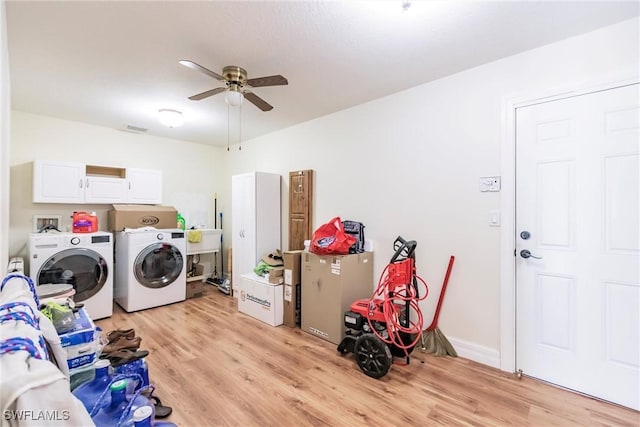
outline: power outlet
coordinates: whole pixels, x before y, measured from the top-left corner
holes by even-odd
[[[501,176],[494,176],[492,177],[480,177],[479,182],[479,188],[481,192],[496,192],[500,191],[501,187]]]

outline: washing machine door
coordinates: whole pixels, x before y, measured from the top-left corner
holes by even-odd
[[[92,250],[84,248],[74,248],[61,251],[52,256],[43,264],[38,273],[37,280],[37,285],[51,284],[71,284],[76,292],[73,298],[75,302],[81,302],[86,300],[98,293],[104,285],[107,279],[109,273],[106,260],[99,254]]]
[[[158,242],[151,245],[142,250],[136,258],[134,266],[134,274],[137,281],[142,285],[149,288],[162,288],[167,286],[174,282],[182,272],[184,264],[182,254],[178,248],[168,243],[162,243]]]

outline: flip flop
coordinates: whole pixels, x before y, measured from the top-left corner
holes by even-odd
[[[145,357],[150,353],[146,350],[135,351],[128,349],[122,349],[120,350],[106,354],[105,357],[110,361],[112,366],[119,366],[135,360],[140,359]]]
[[[159,398],[155,396],[150,396],[150,398],[154,401],[155,411],[155,417],[158,418],[163,419],[161,418],[166,418],[171,415],[172,412],[172,408],[168,406],[164,406]]]

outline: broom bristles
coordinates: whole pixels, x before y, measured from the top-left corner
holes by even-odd
[[[453,357],[457,357],[457,353],[454,348],[441,330],[437,327],[430,331],[423,331],[422,340],[422,350],[435,355],[436,356],[444,356],[448,355]]]

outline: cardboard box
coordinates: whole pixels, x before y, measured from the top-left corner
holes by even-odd
[[[238,300],[238,310],[272,326],[277,326],[283,324],[283,284],[278,285],[270,284],[266,279],[259,276],[254,273],[240,275],[239,280],[241,285]]]
[[[301,325],[303,330],[338,345],[345,335],[344,313],[349,310],[351,304],[357,300],[370,298],[373,291],[373,252],[366,252],[358,254],[334,256],[322,256],[306,252],[302,254]]]
[[[304,252],[303,250],[297,250],[295,251],[287,251],[283,252],[284,268],[284,283],[290,285],[301,284],[301,257]]]
[[[266,276],[268,282],[272,284],[283,284],[284,282],[283,274],[284,270],[284,267],[274,267],[269,270],[269,272]]]
[[[284,325],[291,327],[299,327],[301,324],[301,263],[302,249],[295,251],[287,251],[283,252],[284,264]]]
[[[285,325],[293,328],[301,326],[301,284],[299,283],[296,285],[290,285],[284,284],[284,313],[283,322]]]
[[[98,347],[98,341],[99,335],[93,322],[89,317],[85,309],[83,308],[74,313],[75,319],[74,329],[66,333],[59,335],[61,344],[67,354],[67,364],[70,370],[76,368],[92,364],[96,359],[96,354]]]
[[[177,226],[177,211],[174,207],[166,206],[140,205],[113,205],[113,209],[108,212],[108,231],[116,232],[121,231],[125,228],[138,228],[148,226],[154,227],[160,229],[175,229]]]
[[[202,280],[195,280],[193,281],[187,282],[186,287],[186,299],[193,298],[202,297],[204,290],[204,286]]]

